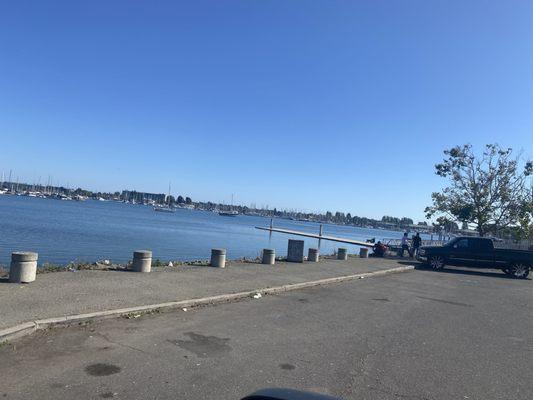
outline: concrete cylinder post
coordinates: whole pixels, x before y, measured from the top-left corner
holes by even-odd
[[[9,281],[15,283],[29,283],[35,281],[36,277],[38,254],[33,252],[12,252],[11,262],[9,276]]]
[[[138,250],[134,251],[132,269],[134,272],[138,272],[147,273],[151,271],[152,257],[152,251],[146,250]]]
[[[226,249],[212,249],[211,252],[211,257],[210,264],[212,267],[221,268],[225,268],[226,256]]]
[[[263,249],[262,256],[262,264],[273,265],[275,264],[275,250],[273,249]]]
[[[303,240],[298,240],[290,239],[289,238],[288,243],[287,262],[294,262],[303,263],[304,259],[304,242]]]
[[[315,248],[309,248],[308,253],[308,261],[311,262],[318,262],[319,260],[319,249]]]
[[[348,256],[348,253],[346,248],[338,248],[337,259],[340,260],[347,260]]]
[[[360,258],[368,258],[368,252],[369,252],[368,248],[364,248],[362,247],[360,248],[360,252],[359,254]]]

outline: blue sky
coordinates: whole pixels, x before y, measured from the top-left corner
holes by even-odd
[[[443,148],[470,142],[477,147],[492,141],[524,151],[525,157],[533,157],[533,2],[529,1],[222,1],[103,1],[7,1],[0,3],[0,171],[13,170],[23,181],[45,181],[50,174],[58,183],[103,190],[133,189],[164,193],[172,180],[173,191],[199,200],[230,201],[233,192],[238,203],[317,211],[344,211],[363,216],[380,217],[385,214],[421,219],[431,193],[443,184],[433,173],[433,165],[441,159]]]

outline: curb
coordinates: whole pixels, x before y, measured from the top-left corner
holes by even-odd
[[[6,329],[0,330],[0,342],[16,339],[31,334],[36,331],[49,328],[58,325],[76,323],[92,320],[97,320],[119,316],[137,312],[148,312],[160,309],[171,308],[182,308],[225,303],[250,297],[257,293],[266,294],[275,294],[312,287],[344,282],[352,280],[385,275],[395,273],[407,272],[413,270],[415,266],[403,266],[394,268],[372,272],[341,276],[337,277],[267,288],[258,289],[230,294],[225,294],[193,299],[124,308],[100,311],[89,313],[64,316],[37,320],[24,323]]]

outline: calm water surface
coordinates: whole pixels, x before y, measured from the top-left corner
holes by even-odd
[[[48,263],[64,264],[73,261],[91,262],[107,258],[115,262],[126,262],[131,259],[133,250],[140,249],[151,249],[155,257],[164,260],[182,260],[209,259],[210,249],[217,247],[226,248],[230,259],[259,256],[263,248],[275,248],[277,255],[286,256],[288,235],[257,230],[254,226],[269,226],[270,218],[246,216],[222,217],[215,213],[189,210],[178,210],[173,214],[154,212],[151,207],[113,202],[102,202],[90,200],[84,202],[66,201],[15,196],[0,195],[0,264],[8,265],[12,251],[35,251],[39,253],[39,264]],[[324,234],[363,240],[370,238],[401,238],[400,232],[324,224]],[[319,224],[278,219],[274,219],[274,226],[285,228],[318,233]],[[337,247],[347,247],[350,252],[358,252],[358,247],[323,240],[320,245],[321,254],[332,253]],[[318,239],[295,237],[305,241],[306,248],[318,246]]]

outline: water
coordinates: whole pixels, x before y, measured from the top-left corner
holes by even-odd
[[[64,264],[71,262],[92,262],[105,259],[121,263],[131,259],[135,249],[149,249],[153,251],[154,259],[183,261],[209,258],[211,248],[226,248],[229,259],[259,256],[263,248],[274,248],[277,255],[286,256],[288,235],[257,230],[254,226],[269,226],[270,218],[250,216],[224,217],[215,213],[190,210],[178,210],[173,214],[154,212],[151,207],[113,202],[104,202],[89,200],[85,202],[66,201],[16,196],[0,195],[0,264],[9,265],[11,251],[35,251],[39,253],[39,264],[47,263]],[[401,238],[402,232],[360,228],[325,224],[323,234],[363,240],[371,238]],[[273,219],[275,227],[318,233],[320,224],[279,219]],[[358,252],[358,247],[329,241],[321,241],[320,250],[322,254],[329,254],[339,247],[347,247],[350,252]],[[305,241],[305,247],[318,247],[318,239],[294,237]]]

